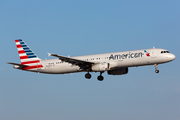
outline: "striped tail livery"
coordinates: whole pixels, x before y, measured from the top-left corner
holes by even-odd
[[[21,63],[22,64],[10,63],[8,64],[18,65],[16,66],[21,67],[18,69],[27,70],[35,70],[43,68],[42,64],[40,62],[41,59],[37,57],[37,56],[27,45],[23,40],[20,39],[16,40],[15,41],[19,55]]]

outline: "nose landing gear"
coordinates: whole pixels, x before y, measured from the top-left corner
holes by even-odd
[[[159,70],[155,70],[156,73],[159,73]]]
[[[159,69],[158,71],[157,66],[159,65],[155,64],[154,65],[156,70],[154,71],[157,73],[159,73]]]

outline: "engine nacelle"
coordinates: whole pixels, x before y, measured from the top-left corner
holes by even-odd
[[[94,64],[91,69],[93,70],[91,71],[99,72],[103,71],[107,71],[109,68],[109,63],[103,62],[105,63]]]
[[[112,70],[108,71],[108,74],[111,75],[121,75],[129,73],[128,72],[128,68],[127,67],[125,68],[119,68]]]
[[[115,62],[110,62],[109,65],[109,70],[114,69],[119,65]]]

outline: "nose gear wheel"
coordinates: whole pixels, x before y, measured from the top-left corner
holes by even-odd
[[[157,68],[158,64],[154,64],[156,70],[154,71],[157,73],[159,73],[159,70]]]

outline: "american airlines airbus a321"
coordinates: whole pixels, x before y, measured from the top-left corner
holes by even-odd
[[[176,56],[172,54],[168,51],[164,49],[155,48],[149,49],[135,50],[131,51],[117,52],[101,54],[90,55],[73,57],[67,57],[55,54],[52,54],[48,53],[49,56],[53,56],[58,58],[56,59],[43,60],[39,58],[38,58],[36,54],[31,50],[23,40],[19,39],[15,41],[17,47],[21,62],[21,64],[15,63],[7,63],[15,66],[13,67],[17,69],[24,70],[34,72],[50,74],[63,74],[70,73],[83,72],[87,72],[84,77],[90,80],[91,76],[90,72],[100,72],[100,75],[96,78],[101,82],[104,78],[102,75],[106,70],[109,75],[120,75],[127,74],[128,72],[128,67],[133,67],[150,65],[154,65],[155,67],[155,72],[159,74],[159,70],[157,68],[158,64],[166,63],[174,60]]]

